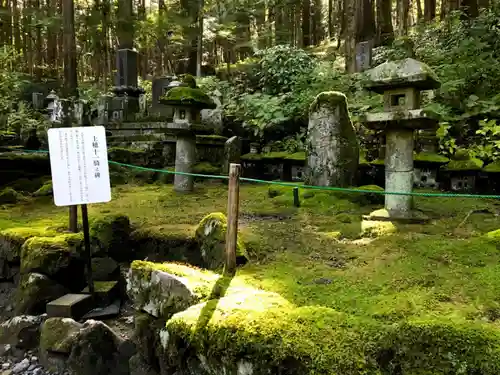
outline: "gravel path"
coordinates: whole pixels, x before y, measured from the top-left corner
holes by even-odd
[[[45,370],[42,367],[39,363],[38,358],[32,351],[29,351],[24,354],[24,358],[20,358],[12,353],[9,345],[0,348],[0,351],[4,352],[2,356],[0,356],[0,374],[3,375],[68,375],[67,373],[63,374],[55,374]]]

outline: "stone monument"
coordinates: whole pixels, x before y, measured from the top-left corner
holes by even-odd
[[[225,143],[224,152],[224,162],[222,172],[225,176],[229,174],[229,167],[231,163],[240,164],[241,158],[242,143],[241,138],[237,136],[230,137]]]
[[[176,143],[175,172],[191,173],[193,165],[196,161],[196,134],[210,132],[210,130],[201,125],[201,110],[208,108],[215,108],[215,103],[202,91],[198,88],[185,86],[179,86],[171,89],[159,100],[163,104],[168,105],[174,108],[173,122],[166,125],[169,132],[175,134],[177,138]],[[182,175],[176,174],[174,180],[174,190],[178,192],[189,192],[193,190],[194,184],[194,180],[193,176]]]
[[[306,144],[306,183],[312,185],[323,186],[346,187],[354,185],[359,159],[359,146],[357,137],[349,116],[347,105],[347,100],[344,94],[337,92],[323,92],[316,97],[310,107],[307,139]]]
[[[384,63],[367,72],[369,79],[364,86],[369,90],[384,95],[384,112],[366,114],[362,120],[365,126],[371,129],[384,131],[386,140],[385,159],[385,188],[386,192],[411,193],[414,179],[414,162],[413,158],[414,150],[414,130],[437,128],[437,117],[431,113],[420,108],[421,101],[420,99],[421,91],[438,88],[440,84],[436,76],[428,66],[411,58],[402,60]],[[370,218],[379,220],[388,219],[418,219],[412,211],[412,195],[405,195],[385,194],[385,210],[373,212]]]

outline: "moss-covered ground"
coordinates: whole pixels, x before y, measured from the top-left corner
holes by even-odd
[[[240,229],[252,261],[238,270],[238,279],[265,290],[279,293],[284,299],[298,307],[314,306],[331,309],[361,318],[387,323],[436,318],[458,323],[474,322],[495,329],[500,328],[500,252],[497,248],[498,236],[485,234],[500,228],[500,202],[484,199],[416,197],[414,206],[432,219],[429,224],[405,225],[396,224],[397,230],[395,234],[374,238],[361,238],[362,215],[381,207],[366,200],[352,199],[348,195],[306,190],[301,190],[301,208],[293,207],[292,188],[280,188],[280,193],[269,198],[269,185],[242,185],[240,199]],[[225,212],[227,201],[227,186],[223,184],[199,184],[194,194],[178,195],[173,192],[171,185],[123,186],[113,188],[113,200],[109,203],[89,206],[90,220],[109,214],[126,214],[135,227],[170,225],[189,229],[210,212]],[[0,230],[13,227],[57,227],[67,222],[67,209],[55,207],[50,198],[41,197],[14,205],[0,207]]]

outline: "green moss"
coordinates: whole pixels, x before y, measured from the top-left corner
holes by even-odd
[[[129,238],[131,231],[129,218],[124,215],[115,214],[113,215],[108,215],[97,219],[92,222],[90,226],[90,233],[91,239],[95,246],[99,249],[98,252],[104,255],[108,255],[114,259],[119,260],[127,260],[131,254],[130,253]]]
[[[425,152],[421,152],[419,153],[414,153],[414,161],[430,163],[437,163],[444,164],[449,162],[450,160],[446,157],[435,153]]]
[[[394,234],[397,230],[396,226],[392,222],[388,221],[379,221],[363,220],[361,227],[361,235],[365,237],[380,237]]]
[[[262,160],[262,156],[261,154],[249,153],[241,156],[242,161],[243,160],[252,161],[257,161]]]
[[[491,173],[499,173],[500,171],[500,161],[496,161],[496,162],[491,163],[484,167],[483,170],[484,172]]]
[[[221,171],[221,167],[208,162],[201,162],[196,164],[193,167],[192,172],[196,174],[219,175]]]
[[[49,351],[53,352],[70,354],[71,350],[76,337],[82,327],[82,325],[70,319],[60,318],[49,318],[42,324],[40,338],[40,348],[43,353]]]
[[[376,159],[374,160],[369,162],[369,164],[374,165],[381,166],[385,165],[385,160],[383,159]]]
[[[359,159],[359,166],[369,166],[370,163],[367,161],[366,156],[366,150],[362,150],[364,149],[360,150]]]
[[[195,79],[192,75],[188,74],[184,74],[181,81],[189,87],[195,89],[193,88],[197,88],[197,84]]]
[[[160,225],[162,226],[144,227],[133,231],[130,236],[130,242],[135,254],[138,256],[145,257],[154,255],[163,259],[168,259],[174,261],[187,261],[192,252],[191,251],[195,242],[194,237],[195,227],[188,225]]]
[[[43,185],[43,178],[33,178],[29,179],[27,178],[23,178],[18,180],[17,180],[9,184],[9,187],[21,193],[26,194],[34,193],[36,191]]]
[[[166,95],[161,98],[160,101],[163,104],[174,106],[183,106],[194,107],[200,109],[215,109],[216,105],[211,98],[200,89],[196,88],[186,87],[178,86],[180,87],[175,87],[169,90]]]
[[[317,95],[311,104],[309,109],[309,113],[317,111],[318,108],[325,105],[333,109],[338,107],[340,105],[347,107],[347,98],[343,93],[334,91],[328,92],[323,92]]]
[[[34,273],[22,274],[15,295],[15,315],[39,315],[45,313],[47,303],[56,299],[64,295],[69,292],[68,290],[42,274]]]
[[[10,262],[19,262],[21,253],[21,249],[24,243],[29,239],[33,237],[49,237],[57,235],[57,231],[52,229],[40,228],[20,227],[22,228],[12,228],[4,230],[0,232],[0,257]]]
[[[486,234],[486,238],[487,238],[496,242],[500,243],[500,229],[496,229],[498,230],[491,231]]]
[[[195,232],[195,236],[200,248],[201,257],[205,266],[210,269],[219,269],[224,265],[225,259],[225,248],[227,224],[227,218],[223,213],[217,212],[205,216],[200,222]],[[245,263],[249,259],[243,242],[240,235],[238,239],[236,252],[237,262],[240,263]]]
[[[299,161],[305,161],[306,159],[306,152],[304,151],[300,151],[302,152],[297,152],[289,155],[285,157],[286,160]]]
[[[110,292],[113,288],[117,287],[117,281],[94,281],[94,291],[97,293],[106,293]],[[82,292],[84,293],[88,293],[88,285]]]
[[[33,194],[33,196],[38,197],[52,196],[53,194],[53,188],[52,181],[48,181],[50,182],[47,182],[41,187],[36,191]]]
[[[444,169],[450,171],[477,171],[482,169],[484,162],[479,159],[476,158],[472,158],[468,160],[451,160],[448,164],[444,166]]]
[[[156,263],[136,260],[131,263],[131,269],[137,274],[139,274],[142,280],[149,280],[151,276],[151,272],[155,270],[172,274],[180,278],[189,289],[195,293],[200,300],[206,299],[211,295],[213,287],[219,278],[220,276],[207,270],[203,270],[193,266],[188,266],[176,263]]]
[[[69,268],[72,258],[79,258],[83,242],[83,234],[80,233],[76,234],[61,234],[51,237],[33,237],[27,240],[23,245],[21,251],[21,273],[38,272],[50,276],[56,276],[62,269]],[[76,277],[80,277],[84,275],[73,275]]]
[[[0,191],[0,205],[5,204],[14,204],[24,200],[24,196],[22,194],[11,188],[6,188]]]
[[[264,159],[270,160],[270,159],[274,160],[278,160],[285,159],[292,154],[289,153],[287,152],[268,152],[270,153],[265,153],[261,154],[263,160]]]

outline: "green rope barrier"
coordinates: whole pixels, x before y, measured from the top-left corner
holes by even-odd
[[[401,192],[394,192],[370,190],[351,188],[327,187],[308,185],[301,185],[293,183],[277,181],[270,181],[252,178],[239,177],[241,181],[288,187],[316,190],[358,193],[364,193],[388,195],[410,196],[431,197],[462,198],[491,199],[500,199],[500,195],[465,194],[447,193],[436,193],[414,192],[407,193]],[[211,175],[191,173],[171,171],[144,167],[112,161],[108,161],[110,164],[134,169],[153,172],[169,174],[189,176],[216,179],[228,180],[228,176],[218,175]],[[44,150],[23,150],[18,152],[35,153],[47,153],[50,151]]]

